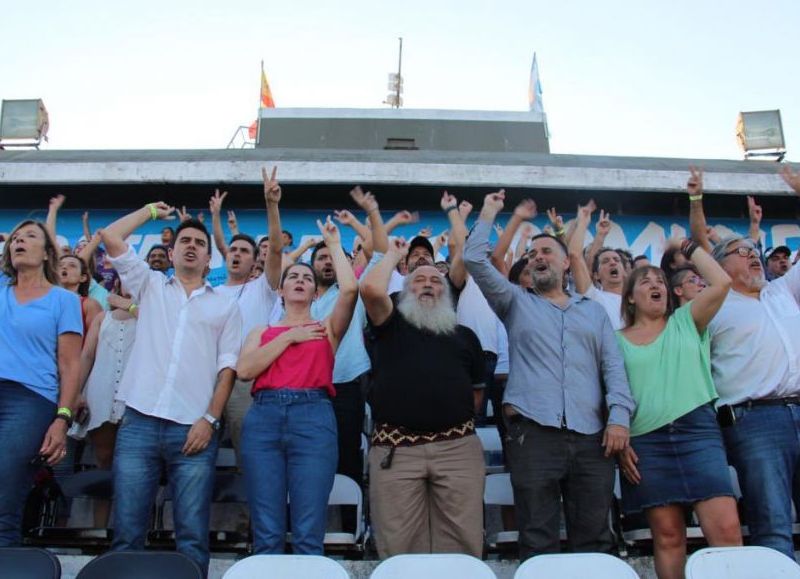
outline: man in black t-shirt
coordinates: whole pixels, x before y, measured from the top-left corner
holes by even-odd
[[[468,328],[458,325],[446,279],[433,265],[419,265],[406,277],[403,291],[389,298],[387,290],[391,272],[408,252],[408,243],[395,239],[386,255],[361,281],[361,293],[371,326],[373,365],[373,380],[370,400],[375,426],[369,458],[371,512],[379,555],[383,558],[404,553],[461,552],[479,557],[482,553],[484,465],[482,447],[474,431],[474,390],[483,386],[484,374],[483,353],[476,335]]]

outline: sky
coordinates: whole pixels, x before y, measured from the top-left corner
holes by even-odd
[[[800,160],[800,3],[796,0],[684,0],[438,1],[270,1],[142,0],[131,2],[41,0],[3,4],[1,30],[6,49],[0,52],[0,99],[43,98],[51,118],[49,149],[224,149],[239,126],[256,119],[262,58],[277,107],[383,108],[389,73],[397,70],[398,37],[403,36],[404,108],[525,111],[532,53],[537,52],[552,153],[606,155],[739,159],[743,157],[734,135],[739,111],[781,109],[789,160]]]

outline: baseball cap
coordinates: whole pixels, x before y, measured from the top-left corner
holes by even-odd
[[[784,245],[783,245],[772,248],[768,248],[765,252],[765,260],[768,261],[776,254],[784,254],[787,258],[791,256],[791,252],[790,248]]]
[[[409,254],[417,247],[422,247],[426,249],[429,253],[433,261],[435,255],[433,247],[430,241],[426,237],[422,236],[415,236],[409,244]]]

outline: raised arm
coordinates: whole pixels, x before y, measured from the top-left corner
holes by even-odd
[[[566,238],[566,234],[567,232],[565,228],[562,216],[557,213],[555,206],[547,210],[547,216],[553,228],[554,236],[560,239],[566,245],[568,242]]]
[[[473,278],[495,313],[502,319],[510,308],[515,291],[523,291],[511,283],[489,260],[489,249],[488,242],[494,220],[503,207],[505,196],[504,189],[486,196],[479,216],[465,245],[464,258],[466,269]]]
[[[329,250],[333,264],[339,291],[338,297],[328,321],[330,332],[329,338],[335,350],[338,346],[339,342],[346,332],[350,324],[358,295],[358,284],[351,266],[342,248],[340,232],[329,216],[325,222],[317,221],[317,225],[322,235],[326,246]]]
[[[518,241],[514,253],[514,261],[518,260],[526,254],[528,248],[528,244],[533,236],[534,234],[534,229],[532,224],[528,222],[524,222],[520,228],[520,233],[518,237]]]
[[[125,239],[139,227],[150,220],[165,219],[165,220],[174,219],[175,208],[170,206],[163,202],[155,202],[147,205],[120,218],[101,231],[101,236],[110,257],[115,258],[126,252],[128,248]]]
[[[532,219],[536,216],[536,205],[534,201],[530,199],[525,199],[517,205],[511,217],[500,235],[491,256],[491,263],[504,275],[508,275],[508,268],[506,266],[505,258],[514,237],[522,222]]]
[[[702,200],[703,196],[703,170],[694,166],[690,166],[690,176],[687,182],[687,192],[689,197],[690,207],[690,213],[689,218],[691,238],[703,248],[707,252],[711,252]]]
[[[313,237],[308,237],[295,249],[287,254],[286,255],[286,260],[289,264],[296,263],[307,251],[315,246],[321,239]]]
[[[88,243],[92,237],[90,225],[89,220],[89,212],[85,211],[82,215],[82,226],[83,234],[84,238]]]
[[[276,178],[277,168],[274,166],[270,175],[267,174],[266,168],[262,168],[262,175],[264,194],[267,212],[267,220],[269,240],[269,246],[265,266],[265,273],[268,283],[272,289],[277,289],[282,271],[283,254],[282,256],[283,244],[279,206],[282,196],[282,190]]]
[[[583,253],[585,239],[585,235],[591,220],[591,216],[596,207],[595,202],[591,200],[584,206],[578,206],[576,218],[574,221],[574,228],[569,241],[568,248],[570,263],[570,269],[572,273],[575,284],[575,289],[577,293],[584,294],[592,287],[592,278]]]
[[[393,303],[387,291],[392,273],[400,262],[405,258],[409,249],[408,244],[403,238],[395,238],[390,245],[389,250],[374,267],[365,273],[360,282],[360,293],[367,313],[372,324],[380,326],[393,314]]]
[[[730,277],[716,261],[698,244],[691,240],[683,240],[680,249],[687,259],[691,260],[707,284],[706,288],[691,301],[691,313],[699,334],[703,332],[721,307],[730,289],[732,281]]]
[[[391,233],[396,228],[399,226],[411,224],[419,222],[419,212],[402,211],[398,212],[388,220],[385,224],[387,234]]]
[[[88,241],[80,250],[76,255],[87,264],[89,264],[92,256],[94,255],[102,240],[99,230],[97,233],[86,238]]]
[[[762,219],[763,213],[762,207],[758,204],[753,196],[747,196],[748,213],[750,224],[748,234],[755,244],[760,244],[761,240],[760,224]]]
[[[61,255],[61,249],[57,240],[57,219],[58,213],[67,198],[61,193],[50,199],[48,209],[45,226],[52,243],[56,247],[58,255]]]
[[[389,247],[388,235],[387,230],[380,213],[378,202],[371,192],[363,192],[360,186],[356,186],[350,192],[351,197],[362,210],[366,212],[371,230],[373,249],[375,252],[386,253]]]
[[[595,255],[605,246],[605,240],[610,231],[612,223],[610,219],[610,214],[601,209],[596,227],[595,237],[589,247],[588,251],[585,255],[585,262],[590,272],[591,270]]]
[[[356,234],[362,241],[362,247],[364,247],[365,243],[370,243],[370,257],[372,252],[371,241],[371,232],[367,226],[359,221],[349,210],[343,210],[339,211],[334,211],[335,220],[344,225],[346,225],[353,229]]]
[[[467,229],[465,223],[465,217],[472,211],[472,206],[469,202],[463,201],[458,206],[456,198],[445,191],[441,199],[440,204],[447,216],[450,224],[450,234],[448,240],[448,252],[450,256],[450,266],[448,276],[455,289],[462,289],[466,282],[467,273],[463,260],[463,252],[464,244],[467,234]]]
[[[216,246],[223,258],[226,258],[228,249],[221,221],[221,211],[224,200],[228,193],[227,191],[220,193],[219,189],[216,189],[213,196],[209,200],[209,211],[211,215],[213,239]]]

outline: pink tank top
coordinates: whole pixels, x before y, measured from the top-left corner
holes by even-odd
[[[332,379],[334,363],[334,352],[328,339],[320,339],[290,345],[284,351],[262,374],[257,377],[252,388],[253,394],[260,390],[285,388],[300,389],[325,388],[331,397],[335,396],[335,390],[332,384]],[[270,326],[261,335],[260,345],[263,346],[281,334],[292,328],[288,326]]]

